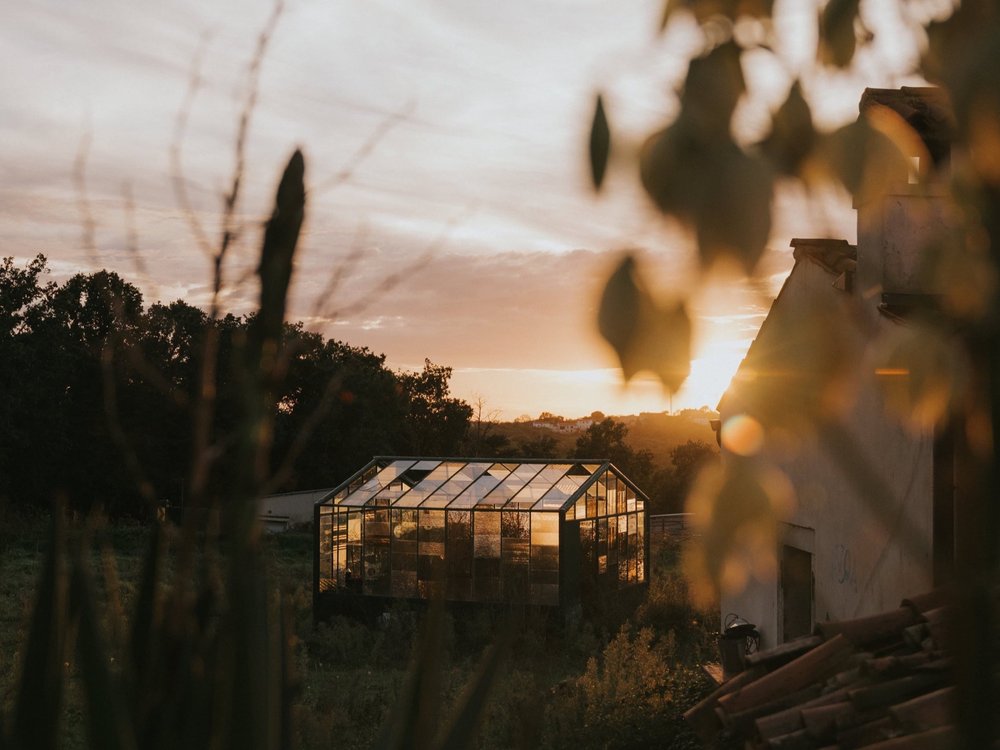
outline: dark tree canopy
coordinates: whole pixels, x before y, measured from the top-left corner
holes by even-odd
[[[627,476],[643,488],[647,487],[652,476],[653,456],[651,452],[643,449],[635,450],[627,444],[628,426],[608,417],[601,421],[593,423],[577,440],[574,456],[578,458],[607,458]]]
[[[41,255],[21,267],[10,258],[0,259],[0,385],[6,397],[0,400],[0,498],[12,503],[47,504],[61,496],[77,509],[101,506],[116,514],[143,514],[149,502],[182,502],[188,487],[195,424],[191,406],[210,338],[214,355],[215,410],[208,429],[219,458],[208,481],[209,493],[222,498],[233,479],[231,462],[244,364],[239,355],[255,319],[228,315],[213,321],[205,312],[183,301],[145,305],[139,289],[111,271],[75,275],[61,285],[46,280],[47,262]],[[376,454],[456,454],[462,451],[472,414],[472,407],[449,393],[450,368],[428,362],[420,373],[395,372],[386,366],[384,355],[321,336],[296,324],[284,324],[279,355],[286,364],[283,386],[274,396],[274,430],[271,464],[280,481],[272,490],[316,488],[337,484]]]

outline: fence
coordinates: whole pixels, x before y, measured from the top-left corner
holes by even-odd
[[[691,513],[674,513],[668,514],[651,515],[649,519],[650,544],[658,545],[669,539],[676,540],[687,539],[691,533],[690,525]]]

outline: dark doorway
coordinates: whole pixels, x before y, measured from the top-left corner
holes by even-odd
[[[780,564],[780,585],[782,620],[782,640],[785,642],[811,633],[813,624],[813,589],[812,554],[791,546],[783,545]]]

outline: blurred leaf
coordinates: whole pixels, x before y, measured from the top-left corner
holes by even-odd
[[[703,197],[711,188],[710,172],[702,169],[703,164],[712,164],[711,155],[712,144],[704,142],[689,121],[681,118],[667,128],[652,135],[643,146],[640,156],[640,176],[645,191],[663,213],[675,216],[689,224],[703,201]]]
[[[773,178],[769,166],[759,157],[749,155],[732,142],[728,135],[699,128],[683,112],[676,122],[647,140],[640,157],[640,174],[644,188],[662,212],[675,216],[688,226],[696,230],[702,266],[706,268],[721,257],[732,257],[749,273],[753,272],[765,248],[770,231]]]
[[[248,335],[249,364],[253,372],[259,371],[265,382],[274,376],[274,364],[277,357],[277,342],[281,335],[285,313],[288,289],[293,269],[293,260],[305,211],[304,158],[300,150],[295,150],[282,175],[276,194],[272,215],[266,225],[257,272],[260,278],[260,302],[257,314],[252,320]]]
[[[692,526],[700,536],[699,542],[688,549],[685,565],[701,598],[710,601],[717,591],[732,592],[742,590],[751,577],[764,580],[776,573],[775,553],[780,522],[790,517],[795,505],[794,489],[783,473],[758,461],[735,456],[721,465],[712,465],[703,470],[696,481],[687,500]]]
[[[66,614],[66,576],[63,563],[64,536],[63,527],[64,510],[61,505],[53,509],[50,542],[35,597],[29,633],[23,651],[20,680],[12,727],[14,744],[18,747],[45,750],[58,747],[57,734],[60,723],[63,692],[63,676],[68,624]]]
[[[628,254],[611,275],[602,294],[598,315],[598,326],[602,335],[615,350],[619,358],[626,382],[641,370],[655,373],[670,392],[677,392],[690,371],[690,348],[691,330],[690,321],[682,302],[662,307],[653,298],[639,276],[634,258]]]
[[[968,145],[971,156],[971,163],[974,167],[977,175],[983,183],[996,187],[1000,186],[1000,95],[995,91],[981,91],[969,109],[968,116]],[[990,82],[991,86],[1000,83],[1000,76],[995,80]]]
[[[736,150],[720,164],[713,191],[708,193],[695,218],[700,258],[704,268],[709,268],[717,259],[730,258],[737,260],[748,274],[752,274],[766,246],[771,226],[771,204],[773,192],[773,178],[769,167],[761,158]]]
[[[949,62],[954,62],[954,46],[955,28],[957,23],[955,14],[946,19],[931,21],[925,28],[927,43],[921,54],[920,69],[926,79],[934,83],[942,83],[946,80]]]
[[[896,326],[876,342],[873,359],[874,371],[888,410],[916,431],[927,431],[944,422],[958,403],[964,400],[970,385],[971,367],[963,350],[956,340],[936,327],[928,324]]]
[[[255,549],[247,549],[232,557],[226,588],[229,601],[222,638],[224,642],[230,678],[231,712],[230,740],[234,746],[247,749],[273,747],[276,739],[274,735],[278,726],[280,706],[275,703],[273,691],[277,686],[278,671],[274,669],[275,655],[271,637],[274,622],[273,607],[269,601],[266,575],[263,561]]]
[[[610,132],[602,97],[599,93],[596,99],[594,116],[592,121],[589,144],[589,153],[592,179],[595,190],[600,190],[609,160],[611,144]]]
[[[886,194],[892,184],[907,181],[910,163],[905,154],[883,130],[874,128],[867,117],[861,117],[856,121],[844,126],[825,137],[819,146],[819,155],[822,165],[841,182],[854,198],[856,205],[863,205]],[[898,115],[895,120],[902,122]]]
[[[680,10],[691,12],[699,22],[703,23],[719,16],[735,21],[739,16],[747,16],[759,18],[768,18],[772,15],[773,0],[667,0],[661,19],[661,30],[665,28],[673,14]]]
[[[921,267],[920,278],[925,289],[940,290],[942,294],[941,307],[948,314],[960,319],[974,320],[986,315],[998,287],[998,273],[994,260],[990,257],[989,242],[984,229],[973,221],[972,226],[946,226],[941,234],[927,238],[927,243],[921,256]]]
[[[435,599],[427,613],[420,638],[415,646],[412,661],[395,703],[381,729],[374,745],[378,750],[396,750],[400,748],[430,748],[433,742],[440,717],[443,634],[442,622],[443,603]]]
[[[708,133],[711,138],[728,140],[732,115],[740,98],[745,92],[745,82],[741,65],[741,49],[733,42],[726,42],[716,47],[708,54],[690,62],[681,99],[683,114],[696,130]]]
[[[126,707],[119,678],[111,670],[111,656],[102,634],[96,610],[96,594],[86,569],[87,552],[85,547],[74,564],[71,594],[72,608],[79,627],[77,647],[82,682],[87,708],[89,742],[91,747],[109,750],[125,750],[135,747],[135,737],[130,715]]]
[[[650,137],[640,153],[640,175],[644,188],[662,212],[675,216],[696,232],[703,269],[721,258],[734,258],[749,274],[753,272],[769,238],[773,178],[770,168],[763,159],[745,152],[731,139],[730,126],[732,114],[745,89],[740,60],[740,51],[735,43],[729,42],[716,47],[709,55],[690,62],[679,116],[672,125]]]
[[[280,654],[281,662],[280,671],[277,675],[281,683],[280,699],[281,705],[280,725],[281,729],[280,746],[283,750],[291,750],[294,746],[294,700],[300,692],[300,680],[296,670],[296,648],[297,638],[295,634],[294,608],[287,598],[282,601],[280,630],[277,635],[280,640]]]
[[[761,145],[763,152],[780,173],[787,176],[800,176],[802,164],[812,151],[817,139],[812,119],[810,107],[803,96],[800,82],[796,81],[790,89],[787,98],[772,118],[772,129],[770,134]]]
[[[475,673],[466,686],[456,704],[450,725],[446,730],[439,747],[443,750],[460,750],[464,748],[473,747],[477,729],[488,705],[488,696],[508,651],[513,631],[512,625],[502,630],[498,640],[486,650]]]
[[[156,709],[152,704],[157,652],[155,647],[164,645],[160,637],[162,601],[158,591],[164,547],[164,529],[158,522],[153,527],[148,548],[143,563],[143,567],[131,620],[132,624],[129,643],[131,689],[130,694],[135,722],[138,727],[144,726],[148,712]]]
[[[855,22],[858,17],[860,0],[829,0],[821,12],[819,22],[819,35],[818,56],[821,63],[842,68],[849,65],[854,56],[856,48],[856,39]]]

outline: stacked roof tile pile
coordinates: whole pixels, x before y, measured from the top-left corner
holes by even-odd
[[[814,634],[747,657],[747,669],[727,682],[685,714],[685,718],[707,743],[719,738],[743,739],[747,748],[778,748],[785,750],[864,747],[885,750],[950,747],[956,740],[953,718],[954,686],[950,659],[943,650],[946,603],[943,593],[936,592],[905,600],[898,610],[856,620],[818,624]]]

